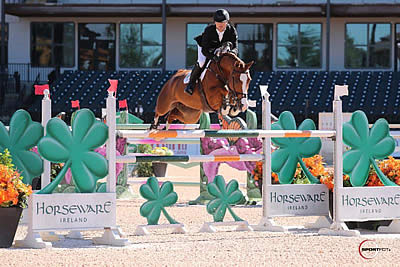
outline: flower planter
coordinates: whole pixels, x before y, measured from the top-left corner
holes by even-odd
[[[164,177],[166,176],[167,168],[168,164],[166,163],[157,162],[153,162],[152,165],[155,177]]]
[[[12,246],[16,231],[18,226],[22,211],[22,208],[18,207],[11,207],[7,208],[0,208],[0,248],[8,248]]]

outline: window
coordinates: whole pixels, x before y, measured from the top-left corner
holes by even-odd
[[[75,44],[74,25],[73,23],[59,23],[37,22],[31,22],[31,64],[34,66],[50,66],[73,67],[74,65]]]
[[[116,41],[115,27],[115,23],[100,23],[86,24],[80,23],[78,29],[79,27],[79,69],[84,70],[115,70],[115,39]]]
[[[121,68],[160,68],[163,62],[162,53],[162,24],[158,23],[137,23],[133,24],[120,24],[120,47],[119,62]]]
[[[254,59],[255,63],[252,68],[257,71],[267,71],[272,70],[272,24],[237,24],[236,27],[238,34],[239,46],[238,48],[239,52],[239,56],[243,61],[248,62],[253,61]]]
[[[197,42],[193,39],[197,36],[203,33],[204,29],[206,28],[208,24],[192,23],[194,24],[187,24],[187,28],[186,33],[187,31],[186,38],[187,39],[186,46],[186,66],[193,66],[197,60],[198,53],[198,49]]]
[[[314,23],[312,24],[278,24],[277,27],[277,68],[321,68],[321,24]]]
[[[397,67],[396,70],[399,71],[400,71],[400,24],[396,24],[396,32],[395,39],[396,37],[395,46],[395,62]]]
[[[391,24],[356,24],[346,24],[346,32],[345,63],[345,68],[390,68],[391,52]]]

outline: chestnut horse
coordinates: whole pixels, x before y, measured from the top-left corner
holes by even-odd
[[[159,117],[163,116],[167,114],[167,128],[174,120],[178,120],[183,123],[188,124],[197,123],[202,112],[219,112],[223,115],[237,116],[241,111],[245,111],[249,105],[247,98],[247,92],[251,79],[249,69],[254,62],[251,62],[246,64],[234,54],[230,52],[225,52],[220,57],[218,62],[212,61],[208,64],[204,78],[196,84],[193,95],[189,95],[184,92],[185,85],[183,81],[190,70],[178,70],[164,86],[159,94],[157,101],[154,120],[151,129],[157,129],[159,122]]]

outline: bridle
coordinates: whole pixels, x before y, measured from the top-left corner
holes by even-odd
[[[224,77],[222,69],[220,65],[220,61],[216,62],[215,61],[217,67],[217,71],[216,71],[210,67],[211,65],[210,63],[206,68],[211,71],[210,72],[214,73],[217,79],[222,83],[223,83],[224,87],[228,89],[228,102],[231,98],[232,99],[234,104],[238,102],[240,106],[241,105],[239,97],[240,95],[242,100],[242,98],[247,98],[247,94],[242,92],[237,92],[235,89],[235,75],[239,74],[239,76],[242,74],[248,74],[248,70],[244,71],[245,72],[238,71],[235,69],[232,70],[233,75],[232,76],[232,82],[233,90],[229,85],[229,80]],[[221,55],[220,60],[225,56],[229,54],[225,53]]]

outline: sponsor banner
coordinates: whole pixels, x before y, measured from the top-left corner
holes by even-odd
[[[39,231],[44,230],[80,229],[78,230],[93,229],[101,229],[105,227],[115,227],[116,223],[116,197],[115,193],[99,193],[83,194],[79,193],[67,194],[33,194],[30,198],[30,207],[33,230]]]
[[[288,185],[275,185],[269,186],[267,190],[268,204],[268,216],[316,216],[329,215],[329,195],[327,187],[322,184],[292,184]]]
[[[392,219],[400,219],[400,187],[394,186],[383,186],[381,187],[362,187],[342,188],[339,193],[338,212],[339,218],[344,221],[364,221],[369,220]]]

